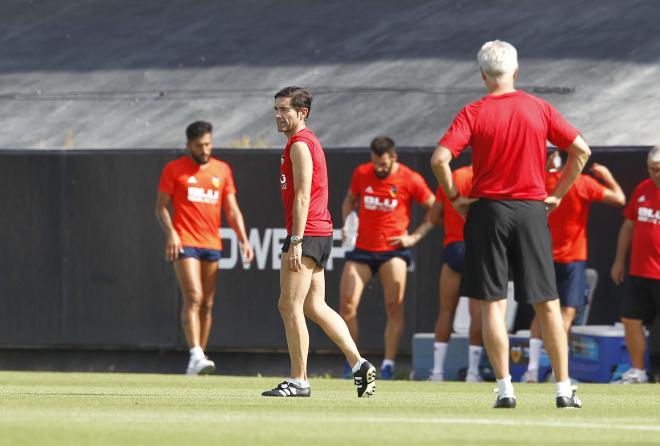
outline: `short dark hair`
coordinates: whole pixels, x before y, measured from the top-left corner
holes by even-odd
[[[371,151],[378,156],[382,156],[387,153],[387,154],[392,155],[396,154],[396,146],[394,141],[390,137],[384,136],[378,136],[371,141],[370,147]]]
[[[291,104],[297,112],[302,108],[308,108],[307,118],[311,112],[311,106],[313,98],[310,92],[305,89],[301,87],[293,86],[289,86],[291,87],[286,87],[277,92],[274,96],[275,99],[282,97],[287,97],[291,98]]]
[[[195,121],[189,125],[186,129],[186,136],[188,141],[191,141],[201,137],[208,133],[212,133],[213,127],[209,122],[203,121]]]

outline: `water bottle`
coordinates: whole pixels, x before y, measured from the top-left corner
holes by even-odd
[[[357,235],[359,224],[359,219],[357,214],[355,211],[351,211],[346,218],[344,224],[343,231],[344,229],[345,238],[342,244],[346,251],[352,251],[355,247]]]

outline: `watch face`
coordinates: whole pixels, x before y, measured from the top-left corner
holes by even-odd
[[[302,242],[302,238],[297,236],[291,236],[290,240],[292,244],[296,245]]]

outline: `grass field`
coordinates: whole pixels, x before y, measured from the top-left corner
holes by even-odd
[[[399,381],[378,383],[376,396],[371,399],[357,399],[351,382],[331,379],[312,379],[312,398],[262,398],[259,392],[278,384],[275,378],[195,377],[158,375],[0,372],[0,445],[262,445],[414,445],[495,444],[510,445],[575,444],[660,444],[660,385],[580,385],[579,392],[585,407],[580,410],[559,410],[554,407],[554,385],[517,385],[518,409],[498,411],[490,408],[494,400],[493,384],[435,383]]]

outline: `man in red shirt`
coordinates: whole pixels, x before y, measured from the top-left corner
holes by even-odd
[[[298,87],[286,87],[275,94],[275,119],[278,131],[284,133],[288,139],[280,160],[280,186],[288,235],[282,248],[280,275],[280,295],[278,306],[284,323],[291,364],[291,376],[271,390],[264,391],[261,395],[272,397],[310,397],[310,391],[306,365],[309,345],[309,338],[305,316],[316,322],[342,351],[351,365],[358,397],[369,397],[375,393],[376,370],[370,363],[361,357],[344,321],[325,301],[325,288],[324,269],[331,251],[333,240],[333,228],[328,207],[328,178],[325,157],[322,146],[312,131],[305,126],[311,109],[312,97],[308,91]]]
[[[353,338],[357,342],[359,331],[357,313],[363,289],[378,272],[383,289],[387,319],[384,336],[385,352],[380,374],[382,379],[393,379],[396,356],[400,339],[404,328],[403,307],[407,268],[412,262],[410,248],[425,236],[432,227],[427,215],[434,202],[434,195],[420,174],[397,161],[396,145],[390,137],[380,136],[371,141],[371,162],[362,164],[354,170],[349,190],[342,204],[342,212],[344,219],[357,207],[359,224],[355,250],[347,252],[340,284],[340,314],[347,324]],[[427,212],[426,218],[412,234],[408,234],[412,201],[419,202]]]
[[[630,250],[630,274],[633,290],[633,294],[624,300],[621,319],[624,326],[625,340],[631,361],[631,368],[622,375],[621,383],[643,383],[649,381],[644,366],[644,354],[647,347],[643,325],[651,325],[660,312],[660,146],[655,146],[650,150],[647,160],[649,178],[641,182],[634,191],[624,212],[625,219],[619,232],[616,255],[611,271],[612,280],[618,285],[624,281],[626,257]]]
[[[443,261],[439,279],[440,308],[435,328],[434,357],[434,364],[429,380],[434,381],[444,381],[444,362],[453,326],[454,318],[459,301],[459,288],[465,252],[465,246],[463,234],[464,224],[464,219],[452,206],[442,188],[438,187],[436,194],[436,200],[431,212],[430,219],[432,223],[438,226],[444,224],[444,238]],[[468,358],[468,366],[465,382],[478,382],[482,381],[479,371],[479,364],[483,348],[482,344],[481,313],[478,300],[468,298],[470,319]],[[453,180],[461,196],[469,196],[472,186],[473,172],[472,165],[457,169],[453,173]]]
[[[568,377],[567,337],[563,327],[554,276],[551,239],[547,224],[547,212],[556,208],[579,174],[590,154],[588,146],[573,127],[546,101],[513,88],[518,74],[517,52],[512,45],[497,40],[483,44],[478,56],[481,74],[488,92],[484,98],[463,107],[435,150],[431,162],[438,181],[456,210],[467,215],[464,232],[466,246],[465,261],[461,277],[460,294],[478,299],[482,310],[484,343],[497,380],[498,394],[494,408],[515,408],[516,400],[509,372],[509,343],[505,321],[508,273],[512,269],[515,286],[515,297],[518,302],[532,304],[540,320],[545,343],[557,380],[556,407],[582,407]],[[449,162],[471,144],[474,175],[470,198],[461,196],[453,180]],[[551,195],[546,194],[544,179],[547,140],[569,153],[567,165]]]
[[[207,345],[212,322],[212,310],[217,280],[218,261],[221,256],[222,243],[219,235],[220,215],[224,201],[225,215],[230,225],[235,231],[241,244],[243,258],[247,261],[253,261],[253,251],[247,238],[242,214],[236,199],[236,189],[229,164],[211,157],[212,147],[212,126],[209,122],[197,121],[186,128],[188,154],[167,164],[161,174],[155,208],[156,217],[167,237],[165,245],[165,259],[173,264],[183,299],[181,318],[183,329],[190,352],[190,359],[186,373],[190,375],[213,373],[216,365],[203,354]],[[173,214],[172,218],[168,209],[171,204]]]
[[[607,167],[594,162],[591,168],[592,173],[605,184],[602,184],[589,175],[581,174],[561,202],[560,206],[549,215],[548,222],[552,238],[554,267],[563,322],[567,335],[578,310],[586,304],[587,226],[590,203],[599,202],[618,207],[625,206],[625,196],[621,188]],[[531,323],[528,368],[522,378],[523,382],[538,382],[539,363],[542,349],[541,330],[536,315]],[[558,151],[554,151],[548,159],[546,179],[546,189],[550,194],[554,189],[561,175],[562,157]]]

